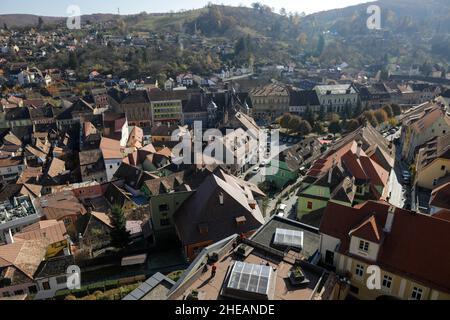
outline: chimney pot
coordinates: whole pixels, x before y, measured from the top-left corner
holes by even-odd
[[[394,214],[396,209],[395,207],[391,205],[389,208],[387,218],[386,216],[386,221],[384,229],[385,232],[390,233],[392,228],[394,218]]]
[[[11,229],[10,230],[9,228],[8,233],[5,234],[5,239],[7,244],[13,244],[14,242],[14,240]]]

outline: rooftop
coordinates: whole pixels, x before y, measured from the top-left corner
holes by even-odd
[[[21,196],[19,197],[15,197],[12,201],[8,201],[0,202],[0,224],[6,223],[14,220],[24,218],[36,214],[36,211],[29,197],[27,196]]]
[[[261,246],[251,238],[233,250],[232,244],[239,238],[235,236],[226,239],[205,249],[192,264],[188,270],[170,291],[168,298],[172,300],[178,300],[185,299],[193,291],[198,291],[198,300],[215,300],[232,299],[245,300],[250,299],[291,300],[309,300],[317,297],[328,275],[324,270],[305,261],[302,255],[291,250],[285,253]],[[209,256],[214,253],[218,253],[218,261],[214,264],[216,268],[216,274],[212,278],[210,265],[205,271],[205,264]],[[294,269],[302,271],[305,279],[302,283],[295,283],[290,280],[291,273]],[[241,246],[245,251],[244,255],[237,252]]]

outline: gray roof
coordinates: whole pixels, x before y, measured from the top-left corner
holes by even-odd
[[[303,232],[303,242],[302,255],[307,259],[313,256],[319,250],[320,240],[318,229],[301,223],[296,221],[285,218],[280,217],[275,215],[265,224],[252,236],[251,240],[262,245],[266,247],[273,248],[279,250],[279,247],[273,245],[273,239],[277,228],[282,229],[290,230],[299,231]]]

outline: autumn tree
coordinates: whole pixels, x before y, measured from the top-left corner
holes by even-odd
[[[346,131],[350,132],[354,131],[359,128],[360,124],[359,124],[358,120],[355,119],[351,119],[347,121],[345,127],[344,127]]]
[[[388,117],[388,118],[392,118],[394,115],[392,108],[390,105],[386,105],[382,107],[382,111],[383,109],[386,113]]]
[[[376,117],[374,116],[374,112],[371,110],[369,110],[364,112],[362,118],[366,120],[374,127],[378,126],[378,121]]]
[[[290,119],[288,124],[288,128],[291,132],[295,132],[299,128],[301,120],[301,118],[297,116],[292,116]]]
[[[388,116],[386,112],[382,109],[381,109],[374,111],[374,115],[376,118],[378,123],[381,124],[387,121],[388,120]]]
[[[312,128],[310,124],[307,120],[301,120],[296,131],[297,131],[300,135],[305,136],[312,132]]]
[[[285,114],[281,116],[278,120],[278,122],[282,128],[288,128],[291,117],[291,115],[289,114]]]

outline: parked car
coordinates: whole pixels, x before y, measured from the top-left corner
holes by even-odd
[[[257,167],[252,168],[251,172],[256,174],[257,173],[260,171],[260,168],[256,166]]]
[[[278,216],[283,217],[285,216],[287,212],[286,213],[287,205],[282,203],[279,207],[277,213]]]
[[[262,160],[260,164],[260,167],[265,167],[269,165],[269,161],[267,160]]]

